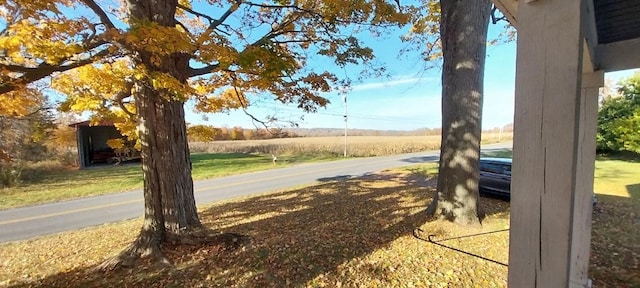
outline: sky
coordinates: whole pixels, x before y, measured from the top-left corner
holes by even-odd
[[[389,77],[365,79],[360,82],[354,82],[350,91],[346,93],[347,107],[343,101],[343,95],[337,92],[321,94],[332,102],[325,107],[318,109],[317,113],[306,113],[293,106],[287,106],[274,101],[265,101],[269,96],[261,95],[261,101],[254,101],[247,111],[258,119],[263,120],[270,116],[274,116],[281,120],[280,126],[287,127],[287,122],[295,122],[300,128],[345,128],[344,116],[346,111],[348,128],[388,130],[411,130],[425,128],[439,128],[441,124],[441,71],[439,67],[425,69],[425,63],[417,51],[398,55],[406,45],[399,40],[403,31],[396,31],[388,35],[381,37],[371,37],[361,32],[360,40],[373,49],[376,56],[376,63],[381,63],[386,67]],[[515,78],[516,41],[488,46],[484,79],[483,129],[490,129],[503,126],[513,122]],[[202,124],[220,127],[229,127],[240,126],[246,128],[263,127],[242,111],[232,111],[228,113],[217,113],[197,114],[193,112],[193,103],[188,102],[185,108],[187,122],[191,124]],[[310,59],[307,63],[311,69],[321,70],[328,69],[341,77],[358,78],[361,67],[335,68],[325,59]],[[495,39],[504,29],[504,21],[497,24],[489,24],[489,39]],[[606,74],[614,83],[622,78],[631,76],[632,70]]]
[[[441,126],[441,80],[441,69],[436,67],[425,70],[425,63],[417,52],[400,55],[397,53],[406,45],[399,40],[400,32],[380,38],[368,37],[360,39],[375,50],[376,62],[383,63],[391,77],[369,79],[353,84],[347,95],[347,103],[348,127],[362,129],[401,130],[410,130],[424,128],[437,128]],[[484,118],[483,127],[501,126],[513,122],[513,94],[515,79],[515,42],[488,46],[485,79]],[[327,107],[318,109],[317,113],[305,113],[292,106],[286,106],[273,102],[261,102],[249,107],[248,112],[260,119],[264,119],[268,115],[274,115],[282,120],[294,121],[302,128],[344,128],[345,105],[341,94],[337,92],[322,95],[332,101]],[[250,128],[256,125],[243,111],[233,111],[229,113],[217,114],[201,114],[187,113],[187,122],[194,124],[203,124],[217,126],[239,126]],[[504,30],[503,25],[491,25],[489,34],[494,37]],[[351,68],[346,76],[357,79],[357,67]],[[337,72],[338,77],[346,75]]]
[[[347,102],[346,113],[348,117],[347,126],[351,128],[389,130],[411,130],[423,128],[437,128],[441,126],[441,84],[440,77],[441,69],[437,67],[425,70],[425,63],[417,53],[398,55],[398,51],[404,46],[400,41],[397,34],[381,38],[367,37],[363,39],[374,50],[377,61],[384,64],[391,77],[368,79],[352,85],[352,89],[346,94]],[[484,87],[483,122],[483,129],[490,129],[503,126],[513,122],[514,105],[516,42],[489,45],[487,52]],[[283,121],[292,121],[302,128],[344,128],[345,103],[341,94],[335,92],[322,95],[332,102],[324,108],[319,108],[317,113],[306,113],[299,110],[294,106],[287,106],[271,101],[261,101],[249,107],[247,111],[260,120],[272,115]],[[200,124],[231,127],[238,126],[246,128],[261,127],[242,111],[232,111],[228,113],[208,114],[194,114],[187,104],[187,122],[191,124]],[[631,76],[632,70],[608,73],[605,78],[611,78],[615,82],[622,78]],[[489,39],[494,38],[505,29],[502,24],[489,24]],[[356,69],[351,69],[344,74],[354,73],[349,78],[357,78]],[[287,123],[280,123],[286,128]],[[322,65],[320,61],[314,65]]]

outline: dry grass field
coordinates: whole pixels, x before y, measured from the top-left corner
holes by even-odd
[[[229,141],[201,142],[190,143],[191,152],[196,153],[253,153],[283,155],[320,154],[342,155],[344,151],[344,137],[302,137],[298,138],[289,138],[262,140]],[[398,154],[434,150],[439,149],[440,141],[440,135],[430,135],[426,136],[347,136],[347,152],[349,157],[366,157]],[[486,144],[504,141],[509,141],[513,138],[511,133],[504,133],[500,135],[496,133],[485,133],[482,137],[482,143]]]

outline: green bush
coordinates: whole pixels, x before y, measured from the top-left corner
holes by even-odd
[[[622,95],[618,96],[606,96],[602,102],[598,112],[598,123],[597,146],[598,151],[606,153],[616,151],[628,151],[640,153],[640,72],[633,76],[618,83],[618,92]]]
[[[11,187],[17,186],[21,180],[23,170],[22,165],[15,163],[0,163],[0,188]]]

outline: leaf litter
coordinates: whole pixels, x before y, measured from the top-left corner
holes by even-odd
[[[0,245],[0,287],[507,287],[507,267],[417,239],[412,234],[417,227],[440,244],[508,264],[508,242],[509,206],[508,201],[482,197],[481,202],[488,215],[481,228],[462,227],[438,221],[430,222],[423,213],[434,192],[435,181],[416,169],[400,169],[372,174],[357,178],[343,178],[289,191],[281,191],[220,202],[200,208],[201,221],[212,231],[237,233],[250,236],[251,240],[232,250],[215,244],[163,246],[163,250],[175,266],[170,268],[156,265],[150,260],[139,261],[136,267],[108,272],[97,272],[93,268],[122,249],[134,239],[141,224],[141,219],[125,221]],[[593,233],[590,272],[595,287],[640,287],[640,243],[639,200],[608,196],[601,199],[593,215]]]

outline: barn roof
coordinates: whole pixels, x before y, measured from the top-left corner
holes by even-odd
[[[86,120],[86,121],[77,122],[75,123],[69,124],[69,127],[71,127],[75,128],[79,126],[114,126],[114,124],[112,121],[102,120],[96,124],[97,123],[93,123],[93,125],[90,120]]]

